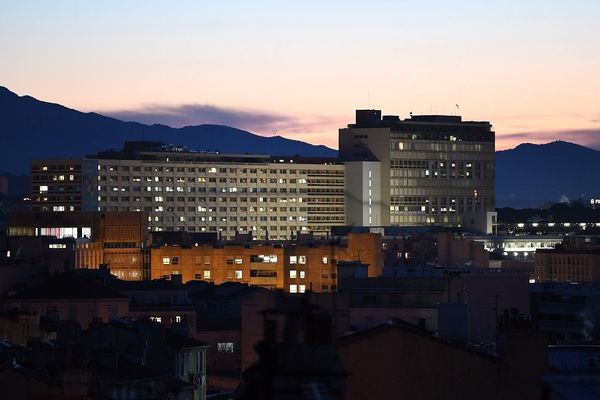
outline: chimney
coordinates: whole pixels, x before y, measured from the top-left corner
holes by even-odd
[[[180,274],[172,274],[171,277],[171,281],[174,285],[178,286],[182,286],[182,275]]]

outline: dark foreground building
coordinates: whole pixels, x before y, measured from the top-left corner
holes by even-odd
[[[395,321],[343,337],[337,341],[338,352],[345,367],[350,373],[346,383],[346,400],[363,399],[459,399],[463,400],[498,399],[539,399],[541,394],[541,378],[547,366],[546,342],[541,335],[517,332],[506,336],[503,355],[491,355],[478,348],[442,340],[434,336],[429,332],[404,322]]]

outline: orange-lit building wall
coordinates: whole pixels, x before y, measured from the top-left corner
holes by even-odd
[[[323,241],[316,241],[304,244],[288,243],[284,245],[267,245],[259,244],[211,246],[207,245],[184,248],[173,246],[152,247],[150,256],[151,270],[151,278],[156,279],[174,274],[182,274],[182,281],[203,280],[219,284],[231,281],[273,289],[281,289],[291,293],[305,291],[324,292],[337,291],[337,261],[359,260],[369,264],[369,276],[377,276],[382,269],[381,236],[377,234],[348,234],[347,246],[339,242]]]
[[[573,253],[559,252],[555,250],[538,250],[535,255],[534,274],[536,282],[588,282],[600,280],[600,254],[590,253]]]

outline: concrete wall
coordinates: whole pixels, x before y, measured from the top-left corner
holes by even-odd
[[[346,197],[346,224],[350,226],[382,226],[382,220],[380,162],[350,161],[345,163],[345,173],[346,179],[345,183]]]

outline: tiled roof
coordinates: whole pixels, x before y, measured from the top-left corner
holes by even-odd
[[[16,294],[9,297],[9,299],[100,299],[107,298],[111,299],[128,298],[124,294],[103,285],[103,283],[97,279],[82,276],[76,273],[70,272],[55,275],[45,280],[28,287]]]
[[[184,348],[205,347],[209,346],[209,344],[205,342],[192,338],[174,333],[170,330],[166,330],[165,335],[165,344],[172,346],[178,349]]]
[[[166,279],[145,280],[137,281],[127,281],[115,279],[108,282],[108,285],[115,290],[120,291],[166,291],[171,290],[176,291],[180,291],[184,290],[184,286],[177,285]]]

